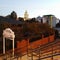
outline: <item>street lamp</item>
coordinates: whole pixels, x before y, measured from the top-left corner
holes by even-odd
[[[9,28],[5,28],[7,29],[3,30],[3,54],[5,54],[5,38],[9,39],[13,41],[13,56],[14,54],[14,41],[15,35],[13,31]]]

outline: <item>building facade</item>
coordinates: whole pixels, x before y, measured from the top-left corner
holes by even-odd
[[[56,26],[56,22],[57,18],[53,15],[44,15],[43,18],[43,23],[48,23],[49,24],[51,28]]]

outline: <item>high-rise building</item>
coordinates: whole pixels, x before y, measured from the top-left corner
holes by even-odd
[[[28,11],[27,13],[27,9],[24,14],[24,20],[27,20],[29,16]]]

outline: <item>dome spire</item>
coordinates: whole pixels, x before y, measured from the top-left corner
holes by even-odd
[[[29,15],[28,14],[27,9],[24,14],[24,20],[27,20]]]

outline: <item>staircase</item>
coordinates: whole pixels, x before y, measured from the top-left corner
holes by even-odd
[[[15,49],[14,54],[14,55],[13,57],[12,51],[5,52],[7,53],[5,54],[1,54],[0,56],[0,60],[50,60],[48,59],[53,60],[55,58],[53,57],[57,57],[55,56],[60,57],[60,39],[56,40],[47,44],[46,44],[43,46],[38,46],[38,47],[34,49],[30,48],[27,48],[27,50],[23,51],[20,50],[24,48]]]

